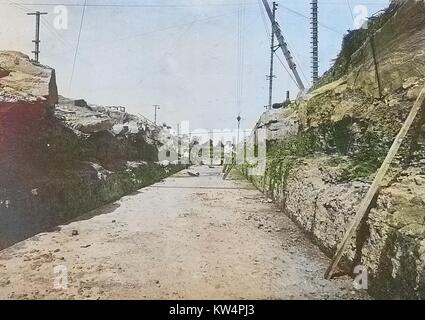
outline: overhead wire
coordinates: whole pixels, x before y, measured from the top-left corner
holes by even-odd
[[[192,8],[201,6],[214,7],[240,7],[241,3],[245,6],[255,5],[255,2],[242,2],[238,2],[228,3],[213,3],[191,4],[121,4],[105,3],[89,4],[67,3],[37,3],[35,2],[31,3],[27,3],[21,2],[22,5],[31,6],[62,6],[75,7],[106,8],[110,7],[111,8],[173,8],[171,9],[180,8]],[[6,5],[11,4],[11,2],[0,2],[0,5]]]
[[[346,0],[347,5],[353,21],[355,20],[353,12],[351,5],[350,0]]]
[[[271,36],[271,34],[269,30],[269,24],[267,23],[267,19],[263,10],[264,10],[263,6],[262,5],[261,0],[258,0],[259,8],[262,18],[264,24],[264,28],[267,36],[269,39]],[[294,84],[298,86],[298,84],[295,79],[278,54],[277,55],[277,52],[274,53],[280,63],[290,78],[294,83]],[[274,30],[270,31],[273,32],[273,31]]]
[[[237,68],[236,91],[236,105],[238,112],[242,112],[243,103],[244,81],[245,56],[245,29],[246,17],[245,6],[241,0],[238,10],[237,29]]]
[[[284,5],[280,4],[280,6],[289,12],[293,14],[308,20],[309,22],[311,18],[299,12]],[[319,26],[339,34],[340,35],[344,35],[344,33],[340,31],[335,28],[324,24],[320,22],[319,21]]]
[[[78,56],[78,53],[80,45],[81,35],[84,23],[85,14],[86,10],[87,0],[84,0],[84,5],[82,13],[80,25],[78,35],[76,47],[74,57],[72,68],[69,85],[68,94],[68,96],[71,92],[72,86],[75,70],[77,60]]]

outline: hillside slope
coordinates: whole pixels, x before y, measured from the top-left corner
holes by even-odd
[[[259,188],[281,203],[287,214],[302,227],[319,246],[331,256],[335,251],[355,213],[357,207],[367,191],[374,176],[425,83],[425,1],[394,1],[386,12],[371,19],[367,30],[354,31],[345,37],[342,50],[333,68],[325,74],[318,85],[303,99],[294,103],[287,108],[262,117],[256,128],[267,128],[269,133],[267,173],[265,177],[249,177]],[[344,257],[343,265],[350,273],[356,265],[367,265],[370,278],[370,292],[378,297],[425,299],[425,110],[416,121],[394,163],[376,202]]]

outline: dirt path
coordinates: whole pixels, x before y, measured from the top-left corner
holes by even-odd
[[[189,177],[187,172],[183,172],[151,187],[144,189],[113,204],[97,210],[73,223],[60,227],[57,231],[40,235],[0,252],[0,299],[192,299],[351,299],[359,297],[359,293],[354,292],[351,279],[347,278],[330,282],[322,279],[329,260],[316,247],[311,244],[292,222],[281,213],[250,185],[243,181],[221,181],[220,170],[201,167],[192,169],[201,172],[201,177]],[[62,275],[68,275],[68,288],[64,290],[56,286],[64,284],[65,277],[55,277],[54,269]]]

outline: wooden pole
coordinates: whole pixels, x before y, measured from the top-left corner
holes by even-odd
[[[361,222],[367,213],[372,202],[379,190],[382,182],[388,170],[402,143],[423,105],[425,101],[425,86],[421,92],[412,109],[394,142],[387,156],[377,174],[367,194],[361,204],[354,219],[348,228],[339,246],[332,262],[325,274],[325,278],[330,280],[342,257],[346,248],[352,239]]]
[[[229,165],[226,169],[225,173],[223,177],[223,180],[226,180],[229,175],[235,166],[236,165],[233,164]]]
[[[373,34],[371,35],[370,36],[370,41],[372,52],[375,70],[375,73],[378,86],[379,96],[381,99],[382,97],[382,88],[379,70],[379,67],[377,57],[375,42],[374,38],[374,34]]]

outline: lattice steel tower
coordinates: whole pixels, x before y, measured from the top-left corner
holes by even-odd
[[[319,32],[318,29],[318,0],[312,0],[311,5],[311,32],[312,38],[311,36],[312,52],[312,78],[313,84],[317,83],[319,76],[319,50],[318,37]]]

